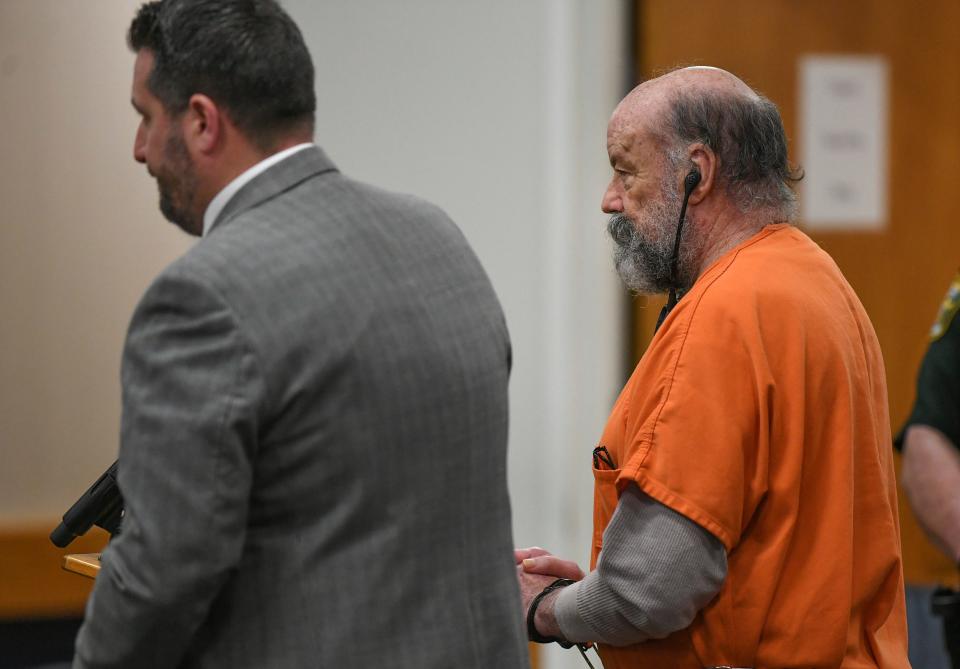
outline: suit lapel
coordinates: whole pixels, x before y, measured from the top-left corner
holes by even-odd
[[[211,234],[240,214],[292,188],[311,177],[327,172],[334,172],[338,170],[323,150],[318,147],[311,147],[297,152],[274,165],[242,187],[226,205],[217,217],[211,227]]]

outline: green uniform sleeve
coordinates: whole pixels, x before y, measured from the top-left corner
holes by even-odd
[[[898,450],[902,448],[904,435],[907,428],[913,425],[927,425],[940,431],[960,448],[960,324],[956,315],[960,307],[960,274],[958,274],[947,293],[937,319],[931,331],[931,342],[921,364],[917,382],[916,400],[911,414],[895,440],[895,445]]]

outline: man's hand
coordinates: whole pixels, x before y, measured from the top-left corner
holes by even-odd
[[[535,547],[514,550],[517,567],[517,575],[521,593],[523,614],[525,619],[532,600],[544,589],[558,578],[566,578],[574,580],[581,580],[585,574],[575,562],[558,558],[542,548]],[[564,638],[553,615],[554,601],[559,594],[559,589],[541,599],[536,612],[534,622],[539,633],[547,637]]]
[[[585,575],[581,568],[574,562],[556,557],[544,549],[536,547],[514,550],[516,564],[522,565],[524,571],[531,574],[538,574],[554,576],[554,580],[558,578],[566,578],[574,580],[581,580]]]

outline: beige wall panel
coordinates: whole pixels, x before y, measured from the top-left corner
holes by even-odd
[[[0,282],[0,528],[57,518],[116,457],[119,413],[119,361],[123,337],[132,308],[154,274],[186,248],[188,240],[159,216],[155,186],[142,167],[131,159],[136,120],[128,95],[133,59],[124,42],[124,33],[138,2],[2,0],[0,6]]]

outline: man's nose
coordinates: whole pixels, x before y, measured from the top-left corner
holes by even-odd
[[[602,199],[601,206],[601,210],[605,213],[610,214],[622,212],[623,208],[622,198],[616,191],[612,183],[607,189]]]
[[[138,128],[135,137],[133,149],[133,154],[134,160],[142,164],[145,163],[145,144],[143,135],[144,135],[142,124]]]

